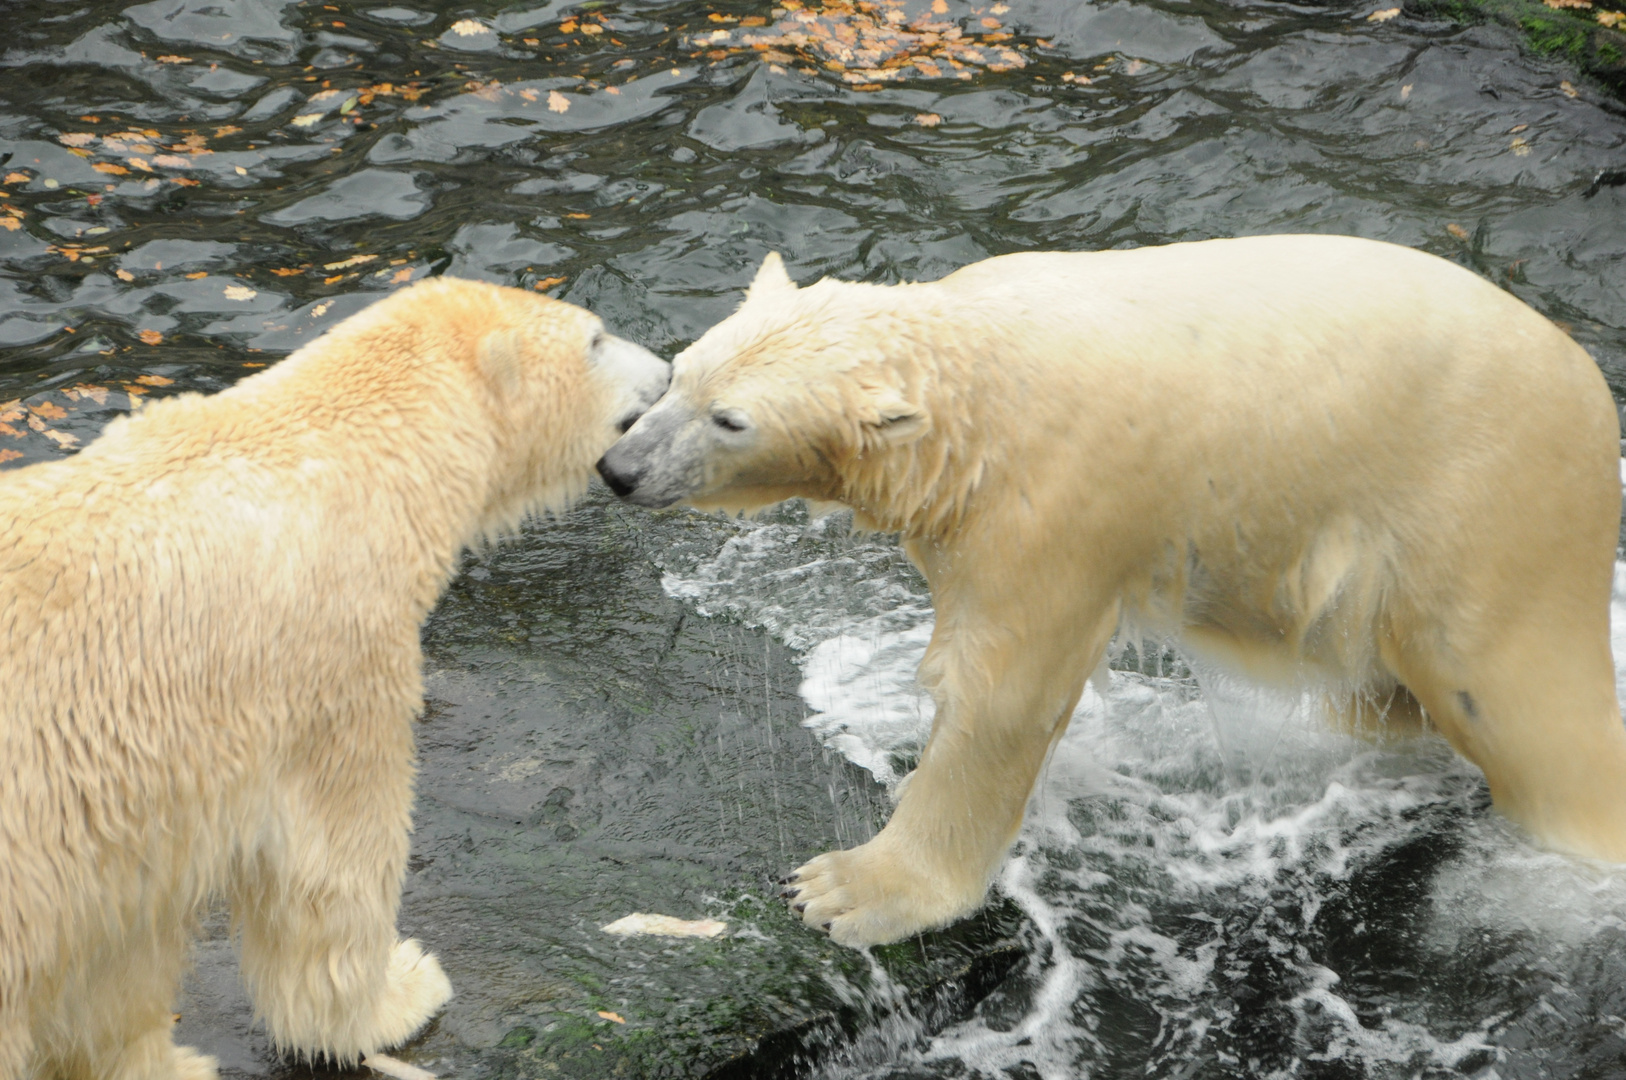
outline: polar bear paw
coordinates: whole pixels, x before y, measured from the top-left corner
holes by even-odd
[[[434,954],[425,951],[415,938],[398,941],[392,950],[386,977],[386,991],[378,1006],[374,1051],[396,1047],[405,1042],[420,1030],[452,997],[452,987]]]
[[[785,879],[783,895],[807,925],[825,929],[837,943],[854,948],[890,943],[923,931],[942,926],[974,911],[984,900],[986,884],[928,866],[898,850],[898,845],[885,843],[885,836],[854,849],[825,853],[806,863]]]

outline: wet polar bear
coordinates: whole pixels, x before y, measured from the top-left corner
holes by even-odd
[[[214,396],[178,396],[113,424],[77,457],[0,476],[0,983],[0,1080],[200,1080],[215,1076],[215,1060],[171,1043],[172,1011],[200,903],[214,892],[228,897],[241,942],[242,971],[258,1013],[281,1049],[348,1062],[411,1037],[452,993],[437,961],[394,929],[408,846],[414,770],[413,721],[421,706],[419,627],[452,575],[461,549],[581,492],[597,457],[667,385],[668,364],[605,333],[593,314],[528,292],[444,279],[412,287],[368,308],[269,370]]]
[[[1515,298],[1451,263],[1398,246],[1331,236],[1271,236],[1084,254],[1016,254],[971,265],[938,282],[890,287],[825,281],[799,291],[770,255],[739,310],[675,359],[672,388],[599,463],[609,484],[637,504],[751,509],[795,496],[851,506],[861,527],[896,532],[929,583],[938,619],[919,676],[938,704],[930,739],[888,825],[867,845],[814,858],[788,880],[797,910],[847,945],[889,942],[974,910],[1018,830],[1036,776],[1119,625],[1177,639],[1196,656],[1281,685],[1322,689],[1353,722],[1417,709],[1486,774],[1496,807],[1555,849],[1626,861],[1626,733],[1617,709],[1608,610],[1620,503],[1617,415],[1602,377],[1583,349]]]

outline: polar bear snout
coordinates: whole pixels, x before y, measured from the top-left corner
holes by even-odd
[[[616,414],[617,433],[624,433],[666,392],[671,376],[671,364],[635,343],[601,332],[595,335],[590,347],[590,364],[617,389],[622,407]]]

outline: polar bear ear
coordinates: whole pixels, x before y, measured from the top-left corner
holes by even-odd
[[[759,299],[775,293],[796,291],[797,287],[786,271],[782,258],[777,252],[770,252],[765,258],[746,294],[746,300]]]
[[[862,419],[867,427],[873,430],[883,439],[890,442],[912,442],[926,432],[926,422],[922,411],[906,399],[898,389],[891,387],[867,387],[869,408],[865,409]]]

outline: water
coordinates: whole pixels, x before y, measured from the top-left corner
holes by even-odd
[[[670,353],[730,311],[764,253],[779,249],[801,282],[826,274],[880,281],[935,277],[984,255],[1035,248],[1096,248],[1286,230],[1354,233],[1419,246],[1472,266],[1568,327],[1626,394],[1626,189],[1592,182],[1626,161],[1622,108],[1496,28],[1368,17],[1370,6],[1205,1],[917,0],[853,8],[551,1],[532,6],[158,0],[9,5],[0,80],[0,458],[11,467],[72,452],[113,416],[157,395],[229,385],[404,282],[447,272],[543,290],[598,311],[618,333]],[[432,702],[421,736],[425,768],[402,924],[440,951],[460,996],[405,1058],[453,1076],[704,1075],[770,1032],[787,1033],[733,1075],[779,1075],[802,1046],[831,1050],[807,1065],[833,1076],[1626,1076],[1626,885],[1615,871],[1538,853],[1491,813],[1478,775],[1434,741],[1376,746],[1323,732],[1289,702],[1210,682],[1211,703],[1175,655],[1125,653],[1104,697],[1092,689],[1049,768],[989,913],[960,927],[862,957],[794,925],[771,897],[773,878],[817,851],[870,836],[930,720],[909,676],[931,618],[922,584],[889,543],[787,510],[754,524],[630,510],[596,494],[580,510],[476,556],[425,630]],[[236,988],[224,922],[215,917],[182,1006],[181,1032],[238,1076],[280,1073]],[[927,1007],[967,961],[1007,940],[1023,958],[975,1010]],[[635,910],[730,921],[716,942],[608,939],[596,927]]]

